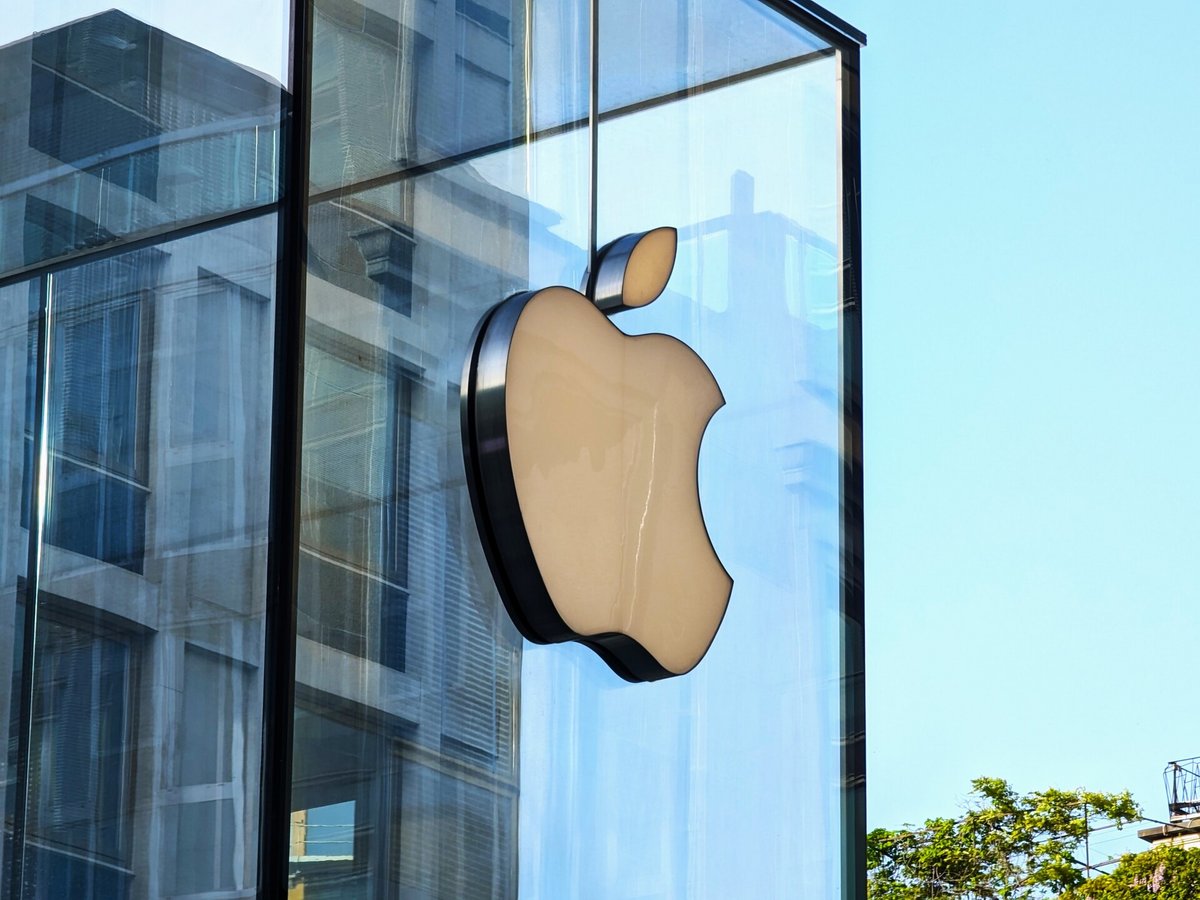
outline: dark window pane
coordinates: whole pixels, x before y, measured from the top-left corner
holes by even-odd
[[[147,490],[116,476],[55,456],[51,476],[55,487],[54,500],[46,521],[46,541],[55,546],[140,573],[144,563]]]
[[[36,802],[30,830],[43,842],[118,866],[126,861],[128,838],[129,760],[124,751],[129,741],[133,662],[130,641],[104,637],[47,620],[40,632],[39,659],[32,726],[37,754],[31,757],[30,792]]]
[[[459,14],[468,20],[506,39],[510,38],[511,24],[507,2],[503,0],[487,2],[477,2],[477,0],[456,0],[456,8]]]
[[[184,647],[184,685],[180,724],[179,783],[185,785],[220,783],[230,781],[233,770],[233,747],[236,737],[234,730],[238,715],[242,710],[236,702],[234,680],[236,663],[190,645]]]
[[[243,838],[235,822],[235,811],[232,799],[186,803],[174,808],[175,828],[171,829],[177,854],[174,859],[175,879],[174,893],[183,895],[232,890],[237,886],[234,864],[238,849],[236,843]]]
[[[30,108],[40,113],[30,118],[29,146],[63,162],[72,163],[106,177],[116,185],[154,200],[157,195],[158,155],[155,150],[146,149],[149,138],[156,136],[156,129],[150,121],[100,94],[72,82],[56,71],[45,69],[35,63],[31,73]],[[105,152],[124,145],[140,147],[141,151],[116,163],[103,163],[98,160]]]
[[[56,443],[59,452],[129,477],[138,473],[137,444],[139,429],[139,369],[148,357],[140,352],[141,323],[141,297],[137,294],[105,301],[92,295],[85,306],[77,305],[67,289],[57,293],[63,307],[55,334],[53,367],[57,389],[52,399],[60,429]]]

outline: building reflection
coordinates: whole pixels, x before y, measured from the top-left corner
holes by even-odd
[[[740,827],[750,792],[738,769],[759,744],[798,745],[805,729],[833,747],[840,722],[826,678],[837,671],[839,646],[823,627],[838,608],[838,250],[830,239],[755,205],[750,176],[735,176],[728,210],[680,205],[680,256],[680,275],[655,327],[681,335],[722,334],[710,357],[729,398],[747,397],[738,426],[710,435],[706,504],[745,512],[719,546],[740,561],[758,598],[782,598],[742,644],[781,661],[804,655],[781,684],[830,708],[784,711],[752,667],[630,696],[567,650],[528,658],[497,600],[474,530],[459,446],[459,382],[472,331],[486,310],[512,292],[550,283],[577,284],[586,255],[589,166],[577,9],[542,3],[537,56],[526,5],[505,0],[314,2],[295,724],[289,886],[294,899],[516,897],[518,800],[527,801],[525,881],[541,896],[587,896],[596,884],[649,896],[736,895],[749,877],[726,859],[763,853],[761,831]],[[0,610],[0,662],[14,674],[0,697],[7,738],[3,891],[19,867],[26,897],[251,897],[255,892],[263,704],[263,653],[276,303],[277,229],[281,87],[271,79],[119,12],[109,10],[0,49],[0,491]],[[808,850],[758,869],[763,896],[804,882],[822,897],[836,890],[829,848],[841,818],[794,811],[836,804],[827,754],[757,776],[777,818]],[[692,53],[680,39],[679,57],[643,54],[666,94],[697,65],[729,55]],[[546,766],[519,791],[521,664],[528,676],[524,735]],[[683,15],[682,6],[662,28],[722,31],[726,16]],[[748,351],[792,367],[776,385],[743,360]],[[633,45],[614,64],[638,69],[625,85],[654,85]],[[785,29],[774,55],[812,49]],[[27,608],[38,611],[33,646],[24,643]],[[761,302],[762,318],[730,300]]]
[[[76,255],[78,263],[1,289],[5,487],[11,492],[3,536],[4,595],[18,615],[6,624],[3,644],[15,676],[4,700],[8,731],[5,872],[11,872],[13,822],[25,815],[25,897],[250,896],[255,883],[273,322],[280,87],[270,79],[118,12],[109,10],[0,49],[9,114],[0,124],[6,183],[0,191],[0,272]],[[500,3],[422,6],[404,23],[352,2],[320,2],[316,10],[307,343],[305,356],[301,558],[290,892],[302,898],[508,896],[515,894],[519,642],[495,602],[482,559],[474,557],[457,440],[461,346],[482,309],[527,281],[530,202],[447,160],[521,132],[512,110],[522,58]],[[25,585],[38,590],[32,717],[22,708],[20,680]],[[44,518],[40,563],[30,572],[29,526]],[[150,234],[149,245],[92,258],[90,252]],[[35,458],[45,455],[47,502],[42,506]],[[17,758],[26,727],[30,759],[22,777]],[[39,396],[50,428],[39,427]]]

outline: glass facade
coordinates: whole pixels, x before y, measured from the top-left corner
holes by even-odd
[[[1,896],[15,898],[682,898],[862,896],[861,453],[858,406],[857,33],[807,5],[753,0],[300,0],[215,0],[197,12],[163,0],[132,0],[116,10],[24,0],[0,29],[0,444],[0,665],[9,665],[0,704],[6,740]],[[728,400],[707,431],[700,459],[700,497],[714,545],[736,586],[711,652],[693,673],[663,683],[627,685],[584,647],[523,642],[500,604],[475,528],[462,460],[459,407],[464,359],[483,314],[515,291],[580,283],[599,244],[665,224],[679,229],[677,268],[657,303],[613,318],[626,333],[665,332],[689,344],[712,369]]]

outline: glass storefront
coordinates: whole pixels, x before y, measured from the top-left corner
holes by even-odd
[[[294,9],[280,0],[220,0],[189,10],[162,0],[132,0],[118,9],[25,0],[0,32],[0,486],[8,495],[0,536],[0,722],[6,733],[2,896],[15,898],[697,898],[862,896],[861,452],[858,407],[857,32],[809,5],[757,0],[313,0]],[[629,685],[585,647],[524,642],[499,601],[471,513],[459,433],[463,365],[481,317],[511,293],[559,284],[578,289],[598,245],[664,224],[680,233],[676,268],[661,299],[612,319],[626,333],[666,332],[691,346],[711,368],[728,400],[707,430],[700,458],[700,498],[713,543],[736,587],[709,655],[686,677]]]

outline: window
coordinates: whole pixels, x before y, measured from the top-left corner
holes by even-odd
[[[142,349],[147,331],[148,308],[141,290],[124,290],[105,297],[112,274],[125,275],[114,284],[129,288],[129,264],[115,259],[94,267],[84,267],[54,280],[54,330],[51,343],[49,403],[52,431],[48,438],[55,502],[51,505],[46,526],[48,543],[141,573],[145,549],[146,475],[146,368],[149,356]],[[38,328],[32,326],[27,343],[25,493],[22,504],[22,525],[29,526],[29,495],[32,489],[32,443]]]
[[[137,453],[139,358],[143,306],[140,292],[124,296],[69,306],[56,316],[53,349],[51,404],[57,433],[51,438],[55,452],[76,461],[100,467],[111,473],[135,479],[144,465]]]
[[[344,344],[321,343],[319,338],[307,348],[305,367],[304,453],[305,473],[302,483],[301,635],[398,669],[404,669],[408,540],[408,457],[412,379],[397,361]],[[335,611],[331,602],[318,610],[322,598],[337,598]]]
[[[292,816],[293,863],[353,862],[356,800],[346,801],[294,812]]]
[[[349,724],[343,710],[330,710],[325,702],[303,695],[297,707],[289,860],[290,888],[310,900],[338,900],[345,897],[392,897],[387,884],[393,876],[388,862],[398,833],[390,824],[394,812],[387,800],[394,772],[380,764],[385,757],[382,751],[397,723]]]
[[[459,15],[494,33],[506,40],[510,40],[511,32],[511,21],[506,9],[502,12],[476,0],[456,0],[456,9]],[[508,4],[492,4],[505,8]]]
[[[176,844],[174,863],[175,891],[183,895],[238,887],[237,848],[247,841],[245,822],[236,815],[235,800],[244,794],[246,740],[243,730],[249,720],[248,697],[257,686],[254,668],[191,644],[183,645],[183,678],[182,705],[178,719],[176,763],[177,803],[167,808],[168,819],[173,821]]]
[[[129,635],[101,627],[81,627],[53,617],[47,608],[53,600],[42,594],[33,714],[29,781],[30,837],[29,854],[41,897],[73,896],[73,886],[86,884],[115,898],[126,894],[131,822],[132,703],[135,663],[134,644]]]

